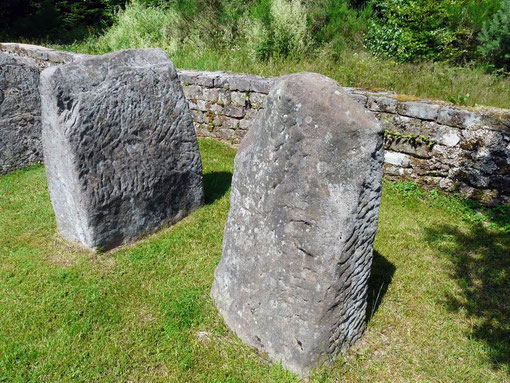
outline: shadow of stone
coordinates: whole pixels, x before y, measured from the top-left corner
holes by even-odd
[[[508,229],[510,225],[510,208],[504,207],[509,209],[506,215],[501,215],[490,223],[496,230],[490,230],[483,223],[477,222],[473,223],[468,232],[460,231],[456,226],[446,225],[426,229],[424,240],[436,246],[449,255],[454,267],[453,275],[462,291],[460,297],[449,293],[440,300],[452,311],[464,311],[472,321],[472,327],[467,336],[485,343],[488,347],[488,354],[495,368],[504,367],[510,375],[510,233]]]
[[[204,174],[203,178],[205,197],[205,204],[213,204],[216,200],[220,199],[227,193],[230,188],[232,180],[232,172],[212,172]]]
[[[374,249],[374,255],[368,287],[366,315],[366,322],[368,323],[376,312],[386,293],[391,282],[396,269],[394,265],[378,252]]]

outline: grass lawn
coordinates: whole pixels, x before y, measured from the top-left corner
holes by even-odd
[[[242,344],[224,325],[209,296],[214,270],[221,256],[223,230],[229,207],[229,190],[235,150],[226,145],[212,140],[201,139],[200,144],[204,168],[207,205],[176,225],[162,230],[137,244],[104,254],[93,254],[72,246],[58,238],[42,165],[0,177],[0,382],[254,382],[298,382],[298,378]],[[309,379],[314,382],[510,382],[510,227],[508,206],[485,211],[466,202],[436,193],[422,192],[410,183],[385,183],[369,298],[370,304],[368,330],[362,341],[332,366],[323,368]]]

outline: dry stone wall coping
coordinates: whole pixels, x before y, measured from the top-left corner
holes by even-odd
[[[75,53],[71,52],[61,51],[36,45],[15,43],[0,43],[0,50],[9,54],[24,57],[28,57],[34,60],[39,68],[41,70],[50,66],[66,64],[80,60],[90,56],[88,55]]]
[[[26,58],[16,57],[0,52],[0,175],[5,174],[42,161],[41,132],[41,123],[40,119],[41,111],[39,91],[39,72],[33,60]]]

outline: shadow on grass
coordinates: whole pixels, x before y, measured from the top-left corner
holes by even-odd
[[[226,194],[230,188],[232,180],[232,172],[211,172],[204,174],[203,180],[204,183],[205,201],[206,204],[212,204],[217,200],[222,198]]]
[[[462,291],[461,296],[446,295],[446,304],[449,310],[455,311],[464,310],[472,321],[472,328],[467,336],[481,341],[488,345],[488,354],[494,366],[506,368],[510,375],[510,235],[504,228],[508,228],[510,214],[506,220],[495,220],[491,222],[497,229],[490,230],[481,222],[473,223],[467,232],[459,230],[456,226],[446,225],[426,229],[424,240],[439,248],[449,255],[454,265],[453,275]]]
[[[396,269],[394,265],[378,252],[374,249],[374,256],[372,265],[371,274],[368,284],[368,291],[366,315],[366,321],[369,322],[377,310],[385,295],[391,282]]]

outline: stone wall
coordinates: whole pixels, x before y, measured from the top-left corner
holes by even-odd
[[[465,196],[487,203],[510,202],[510,110],[487,108],[470,109],[457,107],[444,102],[412,99],[390,92],[372,92],[354,88],[343,88],[352,97],[373,112],[386,129],[384,174],[391,179],[406,179],[420,183],[426,187],[460,192]],[[236,145],[246,133],[254,119],[262,112],[267,93],[277,79],[248,75],[188,70],[180,70],[179,75],[194,118],[195,127],[199,135],[221,139]]]
[[[487,203],[510,202],[510,110],[487,108],[470,109],[457,107],[440,101],[419,100],[389,92],[374,92],[352,88],[344,88],[352,97],[374,112],[386,129],[384,172],[389,179],[409,179],[427,187],[460,192],[465,196]],[[269,90],[277,79],[241,74],[187,70],[179,70],[179,76],[192,113],[196,130],[200,136],[213,137],[237,145],[249,128],[252,122],[262,110]],[[42,47],[20,44],[0,44],[0,49],[11,54],[30,57],[42,68],[78,60],[85,56],[68,52],[62,52]]]
[[[41,71],[42,70],[50,66],[66,64],[73,62],[88,56],[84,54],[79,54],[71,52],[60,51],[45,47],[27,44],[9,43],[0,43],[0,50],[13,56],[26,57],[34,61]]]

